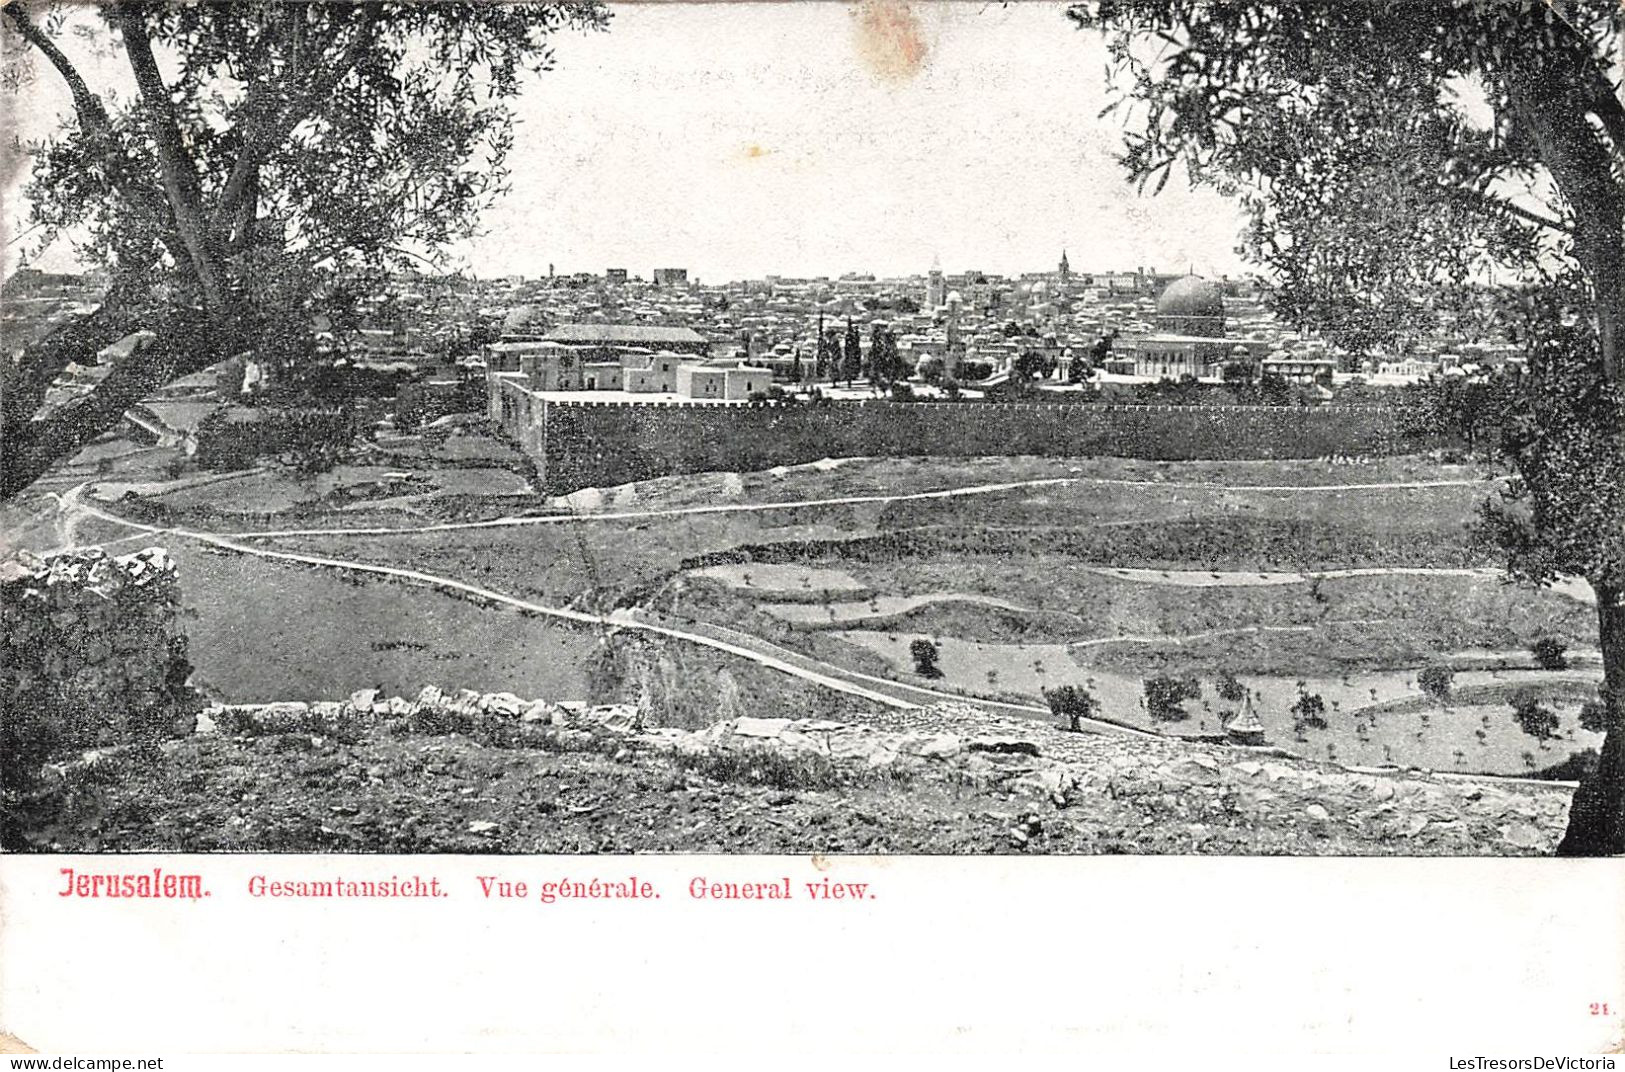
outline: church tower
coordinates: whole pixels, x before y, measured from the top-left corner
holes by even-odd
[[[1065,250],[1063,249],[1059,263],[1059,279],[1063,284],[1069,282],[1071,273],[1069,261]]]

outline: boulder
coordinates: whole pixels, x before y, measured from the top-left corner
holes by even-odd
[[[961,740],[956,734],[908,734],[898,739],[897,748],[900,753],[921,758],[948,759],[959,755],[963,748]]]
[[[1216,784],[1222,780],[1219,764],[1212,757],[1198,753],[1180,757],[1164,769],[1167,776],[1178,781],[1194,784]]]
[[[1319,822],[1325,822],[1330,820],[1330,814],[1326,808],[1319,804],[1311,804],[1305,810],[1305,815],[1312,820]]]
[[[379,690],[375,688],[354,691],[349,698],[349,704],[354,710],[360,713],[370,713],[379,697]]]
[[[505,718],[514,718],[520,716],[525,703],[516,695],[510,692],[498,692],[481,697],[480,708],[483,713]]]
[[[559,720],[555,717],[563,714],[562,709],[555,708],[543,700],[535,700],[525,705],[520,714],[521,721],[525,723],[538,723],[542,722],[555,723]]]
[[[1522,849],[1534,849],[1546,847],[1546,838],[1536,826],[1526,822],[1514,822],[1500,829],[1501,837],[1511,846]]]
[[[592,707],[587,714],[587,721],[611,732],[620,733],[634,732],[641,727],[641,713],[635,704],[615,704]]]
[[[869,756],[877,747],[876,734],[865,732],[851,732],[831,735],[828,739],[829,756],[838,761],[866,761]]]
[[[777,739],[792,722],[789,718],[773,718],[769,719],[745,717],[734,720],[732,733],[736,736],[764,739]]]
[[[1028,793],[1048,798],[1059,806],[1063,806],[1078,786],[1078,778],[1070,769],[1058,765],[1031,771],[1014,780],[1011,784],[1012,791]]]
[[[801,732],[792,726],[784,730],[775,740],[777,747],[793,754],[805,755],[809,754],[828,757],[830,753],[829,738],[827,734]]]

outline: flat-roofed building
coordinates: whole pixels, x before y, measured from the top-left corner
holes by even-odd
[[[586,353],[582,349],[555,342],[541,341],[515,342],[504,341],[490,344],[486,347],[487,368],[493,372],[521,372],[527,377],[531,389],[548,391],[581,390],[584,385],[582,376]]]
[[[714,399],[736,401],[747,400],[753,394],[766,392],[772,382],[772,370],[762,367],[740,364],[735,365],[689,364],[680,365],[677,370],[677,395],[696,400]]]

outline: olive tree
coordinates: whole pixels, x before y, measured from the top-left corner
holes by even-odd
[[[465,2],[151,3],[134,0],[59,7],[14,0],[1,17],[9,92],[24,94],[36,78],[58,78],[71,93],[72,115],[52,136],[28,147],[34,164],[26,190],[32,234],[44,242],[65,235],[75,241],[80,262],[106,270],[109,285],[100,309],[0,363],[0,499],[14,497],[53,464],[113,426],[126,408],[160,385],[247,350],[272,363],[296,363],[311,354],[316,312],[342,313],[355,278],[432,259],[445,242],[470,234],[481,208],[505,187],[513,128],[509,107],[530,74],[552,65],[549,37],[562,30],[603,28],[608,16],[597,0],[497,3]],[[137,327],[154,332],[153,343],[119,362],[94,390],[56,409],[43,407],[47,388],[71,362],[91,363],[98,349]],[[117,59],[116,70],[87,56],[86,41]]]
[[[1625,101],[1620,84],[1625,9],[1615,0],[1256,0],[1223,4],[1199,0],[1098,0],[1068,9],[1077,26],[1109,35],[1116,104],[1130,114],[1122,159],[1132,179],[1160,187],[1179,165],[1194,179],[1246,196],[1254,210],[1253,252],[1271,268],[1267,240],[1304,241],[1303,255],[1273,264],[1297,300],[1332,326],[1350,321],[1403,288],[1439,298],[1484,263],[1508,263],[1532,281],[1557,279],[1564,302],[1527,341],[1535,370],[1510,429],[1508,451],[1519,480],[1491,513],[1514,574],[1537,582],[1568,574],[1586,577],[1597,594],[1608,730],[1597,771],[1577,791],[1560,854],[1625,853],[1625,406]],[[1353,263],[1317,259],[1325,233],[1354,244]]]

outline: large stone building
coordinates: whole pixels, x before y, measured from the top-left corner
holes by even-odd
[[[1153,334],[1139,338],[1134,355],[1134,375],[1148,378],[1177,380],[1183,378],[1213,379],[1221,376],[1233,344],[1225,340],[1225,316],[1222,286],[1195,275],[1187,275],[1170,283],[1157,299]]]
[[[542,340],[578,348],[589,363],[615,361],[623,351],[638,351],[667,350],[682,354],[707,355],[709,348],[709,340],[691,328],[640,324],[599,324],[567,323],[557,326],[542,336]]]

